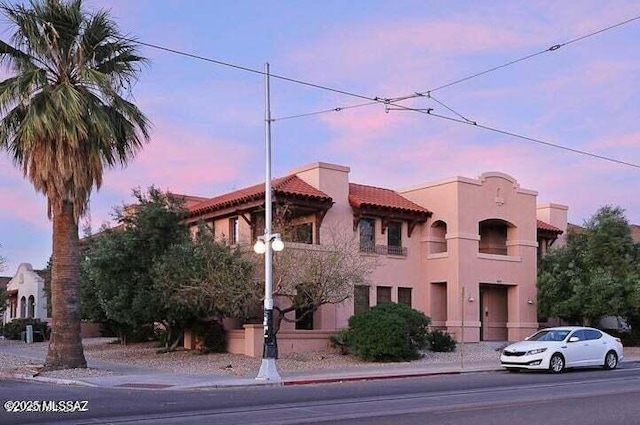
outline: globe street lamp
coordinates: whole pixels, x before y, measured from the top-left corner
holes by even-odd
[[[265,66],[266,87],[265,106],[265,160],[265,234],[259,238],[254,247],[255,252],[265,254],[265,290],[263,323],[264,329],[264,341],[262,362],[256,380],[279,381],[282,380],[276,368],[277,346],[273,320],[273,303],[272,262],[272,251],[279,251],[285,248],[279,234],[272,234],[272,199],[271,176],[271,123],[269,73],[269,66],[268,62]]]

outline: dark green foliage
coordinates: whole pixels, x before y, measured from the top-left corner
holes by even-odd
[[[634,330],[639,328],[633,324],[637,321],[640,326],[640,269],[639,245],[633,242],[629,225],[622,208],[606,206],[599,209],[579,232],[569,233],[566,246],[554,249],[540,261],[538,272],[538,314],[543,317],[559,317],[571,323],[577,323],[594,320],[602,316],[612,315],[625,317]]]
[[[125,343],[131,337],[137,340],[141,337],[138,330],[161,320],[161,295],[154,286],[150,271],[154,263],[174,244],[188,237],[188,230],[180,222],[185,216],[185,211],[179,203],[151,186],[146,195],[137,190],[133,192],[137,205],[135,209],[127,211],[116,211],[116,219],[123,225],[119,228],[105,231],[88,239],[84,247],[84,260],[82,264],[82,275],[83,316],[88,319],[108,323],[117,329],[119,338]]]
[[[428,327],[432,320],[423,313],[404,304],[388,303],[381,303],[371,309],[377,312],[385,312],[393,315],[397,315],[406,321],[412,345],[420,349],[424,348],[427,343]]]
[[[340,354],[344,355],[351,354],[351,352],[349,348],[350,344],[349,339],[350,333],[348,329],[342,329],[329,337],[331,347],[339,349]]]
[[[240,251],[216,240],[205,225],[198,226],[197,237],[193,238],[183,220],[186,213],[178,200],[151,187],[146,194],[134,190],[135,206],[128,208],[127,213],[117,211],[117,218],[122,226],[102,232],[87,239],[83,249],[82,279],[83,317],[102,323],[114,330],[122,341],[145,340],[153,333],[153,324],[160,323],[163,329],[162,338],[167,352],[175,349],[182,339],[183,330],[202,320],[219,320],[227,316],[244,317],[248,304],[256,300],[252,296],[252,264],[240,255]]]
[[[48,339],[50,331],[47,323],[40,320],[41,319],[26,318],[21,319],[14,319],[4,325],[4,336],[9,339],[16,340],[21,340],[21,332],[26,331],[26,325],[33,325],[33,332],[41,332],[45,339]]]
[[[349,333],[346,339],[350,348],[355,355],[365,360],[378,362],[387,361],[405,361],[420,358],[420,349],[424,348],[427,342],[427,327],[431,320],[422,313],[402,304],[385,303],[378,305],[363,313],[352,316],[349,320]]]
[[[217,353],[227,352],[227,340],[226,333],[221,323],[216,320],[211,320],[209,321],[200,321],[192,328],[194,332],[201,344],[198,348],[199,354]]]
[[[454,338],[448,333],[444,331],[440,330],[435,330],[430,332],[427,337],[429,350],[435,352],[451,352],[455,351],[456,347],[456,342]]]

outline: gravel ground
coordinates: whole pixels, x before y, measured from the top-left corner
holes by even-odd
[[[170,353],[158,353],[157,343],[140,343],[123,346],[108,338],[95,338],[83,340],[86,360],[99,360],[124,365],[161,371],[188,374],[202,374],[245,377],[254,375],[260,368],[261,359],[248,357],[243,355],[225,353],[201,355],[190,351],[178,351]],[[282,356],[278,360],[278,369],[282,372],[299,372],[307,370],[324,370],[332,368],[351,368],[366,367],[371,365],[352,356],[345,356],[333,351],[298,353]],[[0,352],[0,368],[0,372],[21,373],[66,379],[72,379],[123,373],[115,367],[111,370],[107,369],[76,369],[37,373],[42,364],[13,355]],[[500,344],[480,343],[482,344],[466,344],[464,348],[465,364],[498,361],[499,353],[496,349]],[[411,362],[412,366],[460,362],[460,352],[440,353],[426,352],[424,358]],[[27,345],[19,341],[6,341],[0,341],[0,351],[5,347],[18,350],[25,355],[41,356],[46,353],[47,342]],[[400,367],[408,363],[387,363],[385,367]]]

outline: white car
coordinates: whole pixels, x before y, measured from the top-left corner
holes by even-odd
[[[522,341],[507,346],[502,352],[500,361],[502,366],[510,371],[518,371],[523,369],[542,370],[548,370],[553,373],[561,373],[565,368],[593,366],[600,366],[608,370],[615,369],[623,358],[623,347],[619,339],[597,329],[586,327],[567,326],[550,328],[541,330]]]

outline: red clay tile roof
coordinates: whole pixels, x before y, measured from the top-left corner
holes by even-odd
[[[563,233],[564,232],[560,229],[554,226],[540,220],[537,220],[537,229],[539,230],[543,230],[559,234]]]
[[[215,197],[194,205],[190,207],[190,215],[192,216],[256,200],[265,198],[265,184],[262,183]],[[332,201],[332,198],[323,192],[313,187],[295,175],[290,175],[272,180],[272,188],[275,194],[291,195],[315,199],[323,201]]]
[[[393,190],[351,183],[349,185],[349,200],[350,204],[353,208],[370,207],[384,208],[430,214],[430,211],[411,201],[403,197]]]

